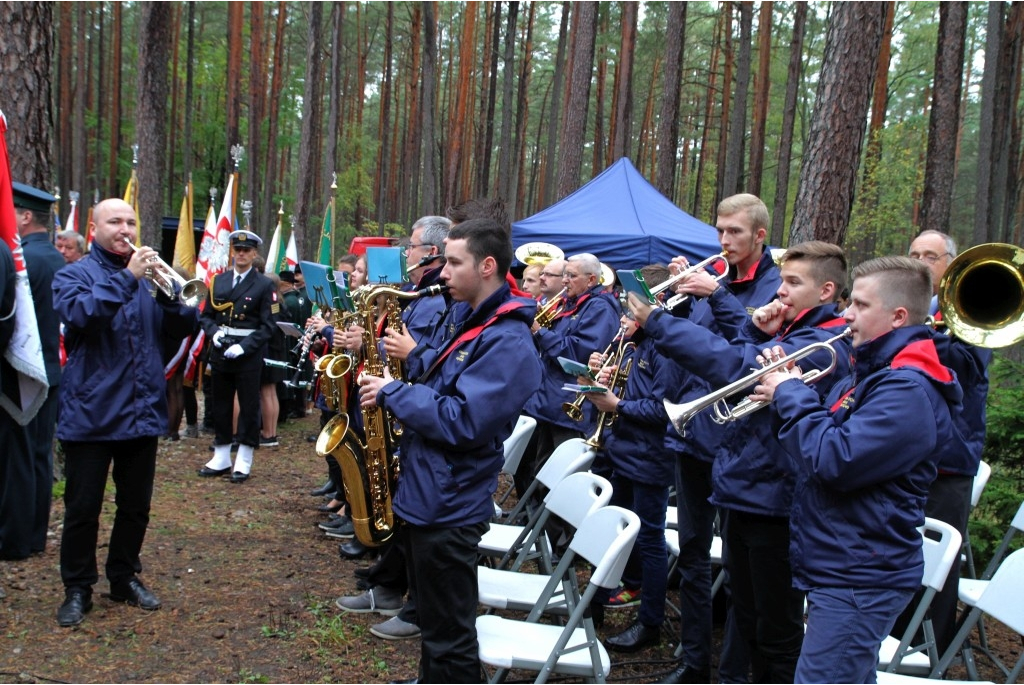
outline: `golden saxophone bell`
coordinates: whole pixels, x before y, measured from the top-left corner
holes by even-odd
[[[543,242],[530,242],[522,245],[514,251],[515,256],[518,261],[529,266],[546,264],[551,261],[564,259],[564,254],[562,250],[555,245]]]

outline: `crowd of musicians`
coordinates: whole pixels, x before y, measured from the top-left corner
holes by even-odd
[[[680,662],[661,682],[709,682],[715,664],[720,682],[874,682],[879,643],[899,626],[923,578],[921,527],[926,513],[964,531],[984,437],[988,353],[937,327],[939,281],[957,252],[951,237],[930,230],[915,237],[906,256],[888,256],[849,266],[840,247],[812,240],[773,254],[765,243],[769,215],[763,201],[747,193],[723,199],[714,218],[722,252],[695,266],[681,256],[667,264],[633,265],[652,297],[615,288],[599,258],[589,253],[530,257],[518,283],[511,276],[513,254],[509,221],[499,201],[477,199],[413,224],[405,249],[406,283],[368,284],[366,256],[348,257],[339,265],[347,307],[330,301],[314,308],[298,273],[264,276],[256,266],[261,239],[248,229],[231,234],[232,266],[191,301],[151,247],[136,247],[135,211],[117,198],[99,203],[93,213],[94,242],[87,255],[71,236],[63,236],[60,253],[50,244],[40,191],[26,189],[18,210],[25,252],[35,295],[51,387],[49,403],[28,428],[3,419],[5,484],[18,469],[40,472],[21,481],[51,486],[53,428],[66,456],[65,520],[61,541],[62,626],[78,625],[92,606],[99,515],[110,464],[118,496],[105,568],[112,599],[151,610],[162,604],[139,578],[159,439],[178,428],[184,410],[190,427],[198,423],[194,402],[168,400],[166,360],[205,339],[210,376],[205,398],[214,436],[212,454],[197,475],[243,484],[253,471],[255,449],[275,443],[278,414],[304,416],[309,401],[321,412],[316,451],[326,462],[329,519],[321,525],[348,559],[379,552],[374,565],[358,571],[361,594],[336,600],[342,611],[385,615],[370,631],[381,639],[421,639],[420,682],[478,682],[481,675],[476,639],[478,543],[491,522],[504,442],[521,414],[538,422],[513,483],[522,496],[552,452],[570,438],[585,438],[598,452],[592,470],[610,479],[613,503],[635,511],[642,525],[620,587],[600,594],[591,611],[599,624],[606,610],[636,608],[628,629],[603,639],[609,649],[630,653],[662,643],[667,588],[666,510],[675,505],[679,539]],[[28,507],[6,486],[0,504],[0,555],[20,559],[44,547],[50,495]],[[717,531],[722,539],[729,609],[721,652],[712,653],[712,544]],[[932,608],[939,650],[949,645],[956,616],[956,583],[949,583]],[[0,316],[10,311],[13,266],[0,248]],[[736,398],[700,405],[717,391],[771,364]],[[574,532],[555,525],[549,531],[557,553]],[[44,269],[29,249],[37,242],[51,250]],[[281,320],[296,322],[299,338],[283,338]],[[566,372],[566,359],[587,366],[586,375]],[[62,337],[66,360],[62,378],[56,342]],[[285,377],[298,392],[276,397]],[[672,413],[697,401],[700,410]]]

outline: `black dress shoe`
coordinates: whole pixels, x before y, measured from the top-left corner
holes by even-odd
[[[197,470],[197,474],[202,477],[214,477],[226,475],[230,472],[230,468],[218,469],[212,469],[206,466],[205,466]]]
[[[334,491],[335,489],[331,481],[329,480],[320,487],[310,491],[309,494],[315,497],[322,496]]]
[[[362,558],[369,549],[357,539],[354,538],[343,543],[339,547],[339,554],[341,558],[351,560],[357,560]]]
[[[59,626],[64,627],[71,627],[80,624],[84,619],[84,614],[90,611],[92,607],[91,594],[84,590],[76,588],[67,589],[64,601],[57,611],[57,621]]]
[[[332,505],[328,502],[317,507],[317,511],[324,512],[336,513],[344,506],[344,502],[340,502],[336,505]]]
[[[128,580],[112,584],[109,599],[116,602],[121,602],[150,611],[161,608],[161,602],[155,595],[146,588],[138,578],[132,578]]]
[[[244,483],[249,478],[249,474],[236,471],[230,475],[230,481],[237,484]]]
[[[700,669],[691,666],[688,664],[684,663],[663,679],[657,682],[674,684],[675,683],[710,683],[710,672],[708,668]]]
[[[648,626],[637,620],[631,626],[621,633],[605,640],[605,645],[612,650],[622,652],[635,652],[650,646],[658,645],[661,640],[661,633],[660,626]]]

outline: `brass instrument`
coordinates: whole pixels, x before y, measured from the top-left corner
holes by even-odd
[[[533,242],[522,245],[514,251],[515,259],[528,266],[539,265],[543,265],[553,260],[560,260],[564,258],[563,250],[552,244],[541,242]]]
[[[629,342],[624,345],[620,344],[616,355],[614,364],[606,362],[605,367],[613,366],[617,367],[609,382],[609,390],[614,394],[621,397],[623,391],[633,364],[633,358],[627,359],[624,366],[621,361],[627,352],[636,347],[635,343]],[[613,412],[600,412],[597,418],[596,432],[586,440],[586,444],[595,448],[601,448],[603,444],[603,432],[613,424],[617,415]]]
[[[207,298],[208,288],[202,279],[195,279],[187,280],[181,276],[169,265],[157,255],[148,261],[153,265],[147,273],[147,278],[170,299],[177,299],[183,304],[190,307],[196,307]],[[139,249],[128,238],[124,238],[124,242],[136,253]],[[180,287],[180,293],[175,292],[175,283]]]
[[[954,336],[967,343],[986,348],[997,348],[1010,345],[1024,339],[1024,249],[1009,244],[991,243],[969,248],[952,260],[939,284],[938,297],[942,314],[942,321]]]
[[[550,328],[558,314],[564,309],[565,303],[565,298],[568,288],[564,288],[558,294],[553,297],[546,303],[538,308],[535,317],[535,323],[541,327],[546,328]]]
[[[599,374],[614,363],[618,363],[616,360],[621,357],[622,351],[622,344],[624,341],[625,326],[621,326],[618,332],[601,355],[608,358],[596,372],[591,371],[590,376],[591,379],[596,379]],[[586,398],[585,393],[578,393],[572,402],[566,402],[562,404],[562,409],[572,421],[580,422],[583,418],[582,404]],[[613,347],[618,343],[619,347],[614,357],[607,357]]]
[[[723,251],[707,258],[698,263],[687,268],[650,289],[651,296],[655,296],[670,289],[678,282],[695,273],[706,268],[718,260],[725,262],[726,267],[723,273],[716,276],[715,280],[720,280],[728,274],[727,252]],[[666,309],[671,310],[689,298],[688,294],[677,294],[660,305]]]
[[[768,374],[785,367],[820,351],[827,351],[831,356],[829,365],[823,369],[813,369],[804,373],[800,378],[804,383],[811,384],[833,371],[838,361],[838,353],[832,344],[853,334],[848,327],[842,333],[825,341],[811,344],[779,360],[769,364],[718,390],[686,403],[676,404],[664,399],[664,405],[673,426],[680,435],[684,435],[685,426],[694,415],[709,407],[714,407],[714,420],[718,423],[725,423],[737,420],[759,410],[769,404],[762,401],[755,401],[745,398],[730,409],[728,399],[734,395],[746,394]]]
[[[349,426],[349,417],[342,412],[326,424],[318,437],[317,450],[321,457],[331,453],[337,460],[341,469],[344,488],[356,536],[363,545],[372,547],[381,545],[393,535],[395,528],[392,500],[397,482],[399,466],[396,450],[401,431],[391,414],[379,406],[361,407],[365,439],[363,444]],[[398,300],[440,294],[448,288],[436,285],[420,291],[406,292],[384,285],[365,285],[352,292],[355,315],[361,319],[364,373],[382,377],[386,366],[394,379],[402,380],[402,367],[399,360],[385,359],[379,351],[376,320],[378,300],[387,319],[387,327],[401,329]]]

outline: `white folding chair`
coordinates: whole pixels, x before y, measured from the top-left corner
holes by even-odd
[[[538,671],[535,682],[544,683],[554,673],[583,678],[601,683],[605,682],[611,666],[608,653],[598,639],[588,607],[599,587],[610,589],[617,587],[639,531],[640,523],[636,514],[620,507],[609,506],[597,509],[581,523],[554,573],[548,580],[534,608],[525,620],[514,620],[491,614],[477,617],[476,624],[481,663],[496,669],[489,683],[502,682],[511,668]],[[586,590],[577,599],[578,587],[573,591],[572,609],[564,626],[538,623],[552,596],[562,587],[562,580],[578,556],[594,565]]]
[[[510,479],[509,487],[501,495],[496,497],[495,503],[500,515],[504,515],[500,508],[508,498],[514,489],[514,484],[511,480],[518,469],[527,446],[537,425],[536,419],[521,414],[511,435],[504,442],[504,463],[500,472],[508,475]]]
[[[961,535],[952,525],[927,517],[925,523],[920,529],[923,537],[924,569],[922,581],[923,591],[908,625],[900,638],[889,636],[881,643],[878,669],[888,672],[927,675],[938,662],[939,656],[929,609],[936,594],[941,591],[946,582],[956,582],[948,579],[951,568],[961,548]],[[924,632],[924,642],[913,644],[919,628]],[[938,539],[929,538],[928,533],[937,535]]]
[[[1014,552],[1005,558],[981,590],[977,597],[965,596],[961,591],[960,598],[969,608],[969,612],[959,620],[957,634],[937,665],[929,675],[930,679],[942,677],[958,653],[963,652],[965,666],[970,678],[977,679],[978,675],[971,653],[971,647],[968,641],[970,634],[983,615],[993,618],[1017,633],[1024,635],[1024,577],[1024,548]],[[1007,683],[1015,683],[1024,668],[1024,653],[1019,657],[1011,670],[990,652],[985,653],[1007,677]]]
[[[479,603],[491,609],[509,609],[521,611],[530,611],[537,605],[538,599],[551,576],[547,573],[534,574],[519,572],[537,538],[544,538],[543,526],[551,514],[557,516],[577,530],[587,516],[610,501],[613,486],[604,478],[588,472],[570,474],[555,486],[545,499],[543,513],[527,539],[523,542],[519,553],[508,570],[483,566],[478,568]],[[552,600],[549,609],[565,612],[566,598],[563,593]],[[575,570],[569,566],[568,573],[575,575]]]
[[[514,520],[520,511],[527,510],[525,503],[541,485],[551,490],[568,475],[588,470],[595,457],[594,451],[579,437],[564,442],[558,446],[539,471],[535,480],[531,484],[509,516],[509,520]],[[504,524],[492,522],[479,543],[478,550],[481,556],[502,558],[499,567],[516,555],[529,534],[527,528],[535,526],[542,508],[538,507],[528,511],[529,519],[525,525]],[[535,545],[536,549],[536,556],[541,556],[543,572],[551,572],[550,553]]]
[[[992,469],[990,465],[984,461],[980,461],[978,471],[973,480],[970,507],[972,511],[976,508],[982,494],[990,478]],[[977,578],[976,571],[970,539],[969,529],[964,536],[963,545],[963,566],[966,577],[972,578]]]

